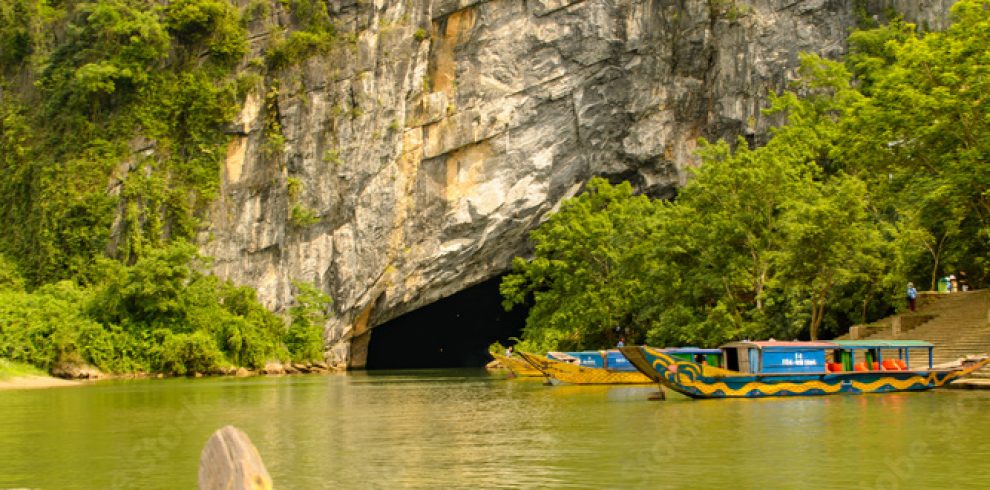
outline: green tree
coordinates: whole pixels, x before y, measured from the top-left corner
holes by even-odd
[[[293,305],[289,309],[291,322],[286,337],[286,344],[293,361],[322,361],[324,357],[323,352],[324,345],[323,336],[325,326],[330,316],[331,298],[319,289],[308,283],[293,281],[296,292]]]
[[[805,188],[803,198],[789,201],[781,227],[783,241],[778,260],[781,269],[782,285],[789,293],[810,308],[809,335],[813,341],[817,338],[832,293],[843,286],[856,281],[867,282],[873,279],[869,274],[879,269],[884,257],[889,256],[882,235],[872,221],[867,205],[869,201],[864,184],[856,178],[836,177],[825,183],[816,183]]]
[[[236,61],[247,52],[246,32],[240,26],[240,12],[226,0],[178,0],[169,3],[163,10],[164,22],[168,30],[174,34],[176,39],[190,50],[197,50],[205,45],[211,54],[219,58]]]
[[[980,283],[986,280],[986,251],[990,234],[990,167],[987,163],[990,152],[990,103],[984,95],[990,87],[990,57],[985,48],[990,38],[990,3],[984,0],[962,0],[952,7],[953,24],[945,31],[928,33],[922,36],[898,34],[883,44],[884,54],[869,65],[870,96],[855,104],[844,124],[841,157],[853,172],[873,176],[871,191],[890,211],[900,228],[917,228],[919,232],[903,233],[924,252],[917,254],[911,275],[924,274],[933,278],[948,270],[967,268]],[[883,35],[864,33],[857,38]]]
[[[617,327],[623,334],[628,327],[632,337],[642,337],[645,329],[634,322],[636,298],[642,296],[643,285],[637,273],[641,265],[634,263],[626,252],[647,239],[649,218],[654,206],[646,196],[634,196],[628,182],[613,186],[603,179],[592,179],[583,194],[562,204],[561,209],[530,235],[535,247],[535,257],[530,261],[517,258],[513,264],[513,272],[505,277],[500,287],[507,308],[533,301],[524,334],[546,348],[597,348],[616,341],[612,333]]]

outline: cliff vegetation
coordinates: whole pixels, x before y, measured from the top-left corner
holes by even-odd
[[[206,373],[237,366],[260,368],[270,361],[322,360],[322,325],[329,311],[329,298],[308,284],[297,284],[298,298],[286,320],[271,313],[259,303],[254,290],[226,283],[206,273],[208,262],[189,244],[201,230],[204,208],[218,196],[221,167],[229,140],[228,128],[247,93],[259,90],[270,66],[286,66],[316,52],[332,40],[332,28],[323,3],[300,0],[285,1],[284,10],[308,22],[273,43],[266,58],[248,59],[248,23],[265,21],[272,6],[259,0],[242,8],[229,0],[94,0],[3,0],[0,4],[0,316],[0,356],[49,369],[62,364],[91,364],[107,372]]]

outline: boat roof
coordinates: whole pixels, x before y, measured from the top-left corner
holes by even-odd
[[[755,347],[761,349],[787,349],[792,350],[797,349],[801,350],[808,349],[808,350],[817,349],[834,348],[835,344],[831,342],[817,341],[776,341],[772,340],[766,341],[746,341],[731,342],[722,346],[722,348],[745,347]]]
[[[891,348],[933,348],[933,344],[925,341],[915,340],[834,340],[833,343],[842,348],[849,349]]]
[[[666,353],[683,354],[721,354],[721,349],[702,348],[694,347],[678,347],[674,348],[666,348],[661,350]]]
[[[929,342],[917,340],[891,340],[877,339],[875,340],[844,340],[822,341],[743,341],[731,342],[720,347],[725,348],[732,348],[743,347],[750,348],[754,347],[764,350],[811,350],[835,348],[852,350],[859,349],[878,349],[921,348],[931,348],[935,346]]]

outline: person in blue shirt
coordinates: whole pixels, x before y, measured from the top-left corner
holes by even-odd
[[[907,296],[910,310],[913,312],[916,311],[916,305],[917,291],[914,286],[912,282],[909,282],[907,286]]]

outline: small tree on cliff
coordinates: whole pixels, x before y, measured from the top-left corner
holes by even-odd
[[[293,280],[293,285],[297,291],[294,301],[294,305],[289,308],[289,313],[291,321],[285,338],[285,342],[293,361],[318,361],[323,359],[323,331],[330,314],[332,299],[321,290],[310,284]]]

